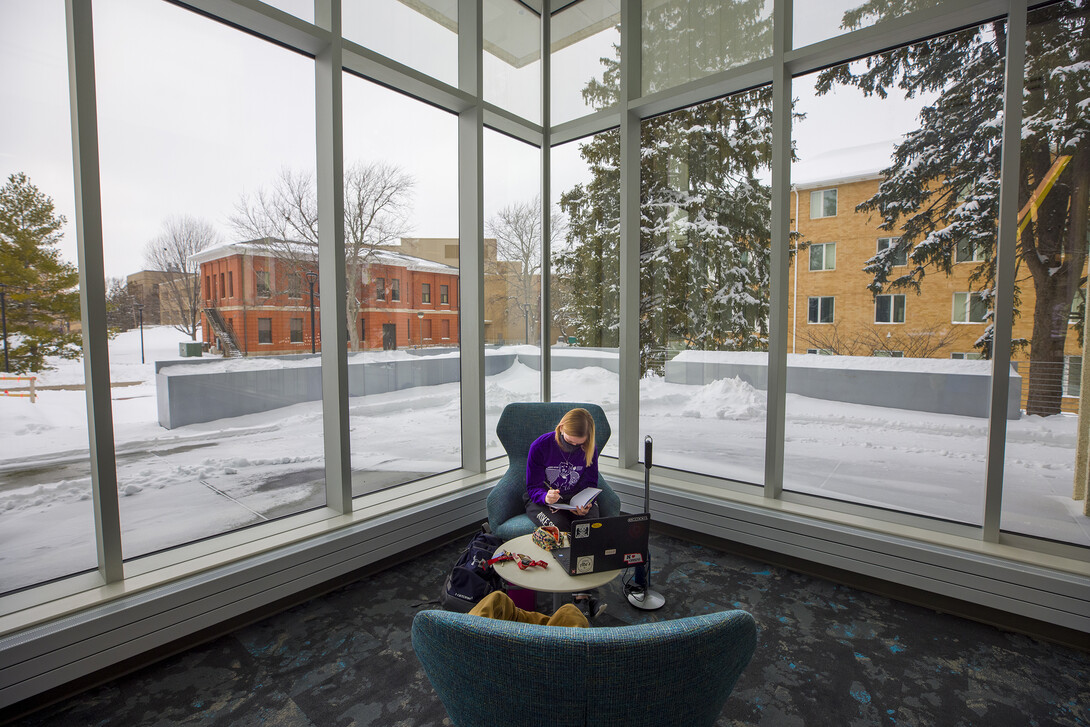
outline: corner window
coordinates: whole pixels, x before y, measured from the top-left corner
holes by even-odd
[[[905,323],[905,295],[901,294],[895,295],[880,295],[875,298],[875,323]]]
[[[303,343],[303,318],[290,318],[290,343]]]
[[[877,245],[877,252],[880,253],[888,249],[892,248],[896,249],[900,241],[900,237],[889,237],[885,238],[878,238]],[[892,266],[903,266],[907,265],[907,249],[896,250],[893,254],[892,261]]]
[[[830,296],[824,297],[808,297],[808,322],[814,324],[834,323],[834,297]]]
[[[421,303],[431,303],[431,285],[426,283],[422,284],[421,297]]]
[[[837,189],[832,189],[820,190],[811,192],[810,199],[810,215],[811,219],[815,219],[833,217],[837,216]]]
[[[810,254],[809,265],[809,269],[812,271],[831,270],[835,269],[836,259],[836,242],[812,244],[809,249]]]
[[[258,344],[272,344],[272,331],[271,318],[258,318]]]
[[[988,312],[987,303],[980,298],[979,294],[970,292],[955,292],[953,296],[953,306],[952,323],[983,323]]]

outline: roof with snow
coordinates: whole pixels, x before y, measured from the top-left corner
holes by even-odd
[[[286,253],[302,259],[316,259],[316,249],[311,243],[277,239],[264,238],[253,240],[227,243],[202,250],[190,256],[189,260],[198,264],[234,255],[268,256],[273,257]],[[458,268],[430,260],[380,248],[373,248],[366,252],[365,257],[370,263],[401,267],[414,271],[423,271],[453,275],[459,275]]]
[[[898,140],[890,139],[883,141],[829,150],[800,159],[791,166],[791,181],[793,186],[804,189],[828,186],[832,184],[882,178],[881,170],[890,166],[893,152]]]

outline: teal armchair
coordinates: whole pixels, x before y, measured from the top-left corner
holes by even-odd
[[[526,402],[507,404],[497,424],[497,435],[509,458],[509,469],[490,492],[487,498],[488,519],[491,530],[505,541],[534,531],[537,525],[526,515],[523,497],[525,492],[528,449],[535,439],[545,433],[554,430],[565,413],[579,407],[589,410],[595,422],[596,448],[601,451],[611,435],[611,428],[601,407],[596,404],[564,402],[537,403]],[[604,491],[597,498],[600,516],[605,517],[620,515],[620,499],[600,474],[598,486]]]
[[[715,724],[734,686],[753,655],[756,643],[756,624],[746,611],[735,610],[653,623],[611,628],[568,628],[503,621],[452,612],[430,610],[417,613],[412,624],[412,647],[455,727],[524,727],[594,725],[622,725],[626,727],[697,727]]]

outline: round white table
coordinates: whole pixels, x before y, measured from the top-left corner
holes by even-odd
[[[549,567],[543,568],[539,566],[522,569],[513,561],[498,562],[493,565],[497,573],[507,582],[517,587],[537,591],[553,593],[553,612],[562,605],[561,594],[582,592],[601,587],[616,578],[623,571],[619,569],[575,576],[571,575],[555,560],[551,554],[533,543],[531,533],[505,542],[494,552],[494,557],[499,556],[504,551],[527,555],[533,560],[546,562]]]

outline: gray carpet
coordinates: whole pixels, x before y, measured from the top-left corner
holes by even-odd
[[[607,609],[594,626],[607,627],[733,608],[745,608],[755,616],[760,628],[756,653],[723,711],[718,725],[943,725],[1037,725],[1090,725],[1090,655],[834,584],[661,535],[652,535],[654,586],[667,597],[667,606],[658,612],[637,612],[622,597],[619,581],[602,590]],[[38,712],[17,725],[191,725],[378,726],[451,724],[413,654],[409,635],[415,604],[436,598],[443,578],[463,545],[462,538],[426,556],[338,590]]]

